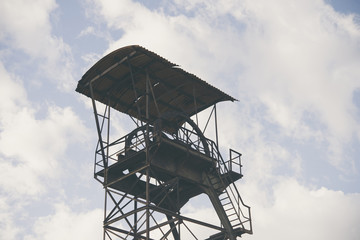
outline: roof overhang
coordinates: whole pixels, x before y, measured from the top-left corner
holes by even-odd
[[[95,64],[86,72],[78,83],[76,91],[85,95],[91,98],[90,84],[93,90],[93,98],[98,101],[142,121],[151,123],[165,113],[173,111],[181,112],[190,117],[199,112],[221,101],[232,101],[237,100],[232,97],[207,83],[194,75],[183,70],[174,64],[154,53],[140,46],[132,45],[115,50],[104,57]],[[148,80],[149,103],[148,106],[148,118],[146,118],[146,80]]]

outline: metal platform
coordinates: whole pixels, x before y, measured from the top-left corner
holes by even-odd
[[[146,180],[138,178],[139,173],[144,174],[147,167],[151,168],[150,177],[165,183],[161,185],[149,184],[150,198],[152,202],[159,206],[158,200],[162,191],[165,195],[165,190],[169,183],[176,180],[178,185],[178,199],[171,196],[175,193],[167,193],[171,201],[176,202],[176,207],[162,204],[161,207],[167,208],[168,210],[179,211],[182,206],[191,198],[201,194],[205,193],[204,188],[215,188],[220,193],[228,186],[218,183],[211,183],[211,187],[204,179],[204,171],[208,174],[216,168],[217,159],[213,158],[195,150],[179,140],[175,141],[171,139],[159,137],[156,142],[152,142],[149,148],[152,161],[147,166],[146,155],[146,149],[142,149],[138,151],[128,148],[125,152],[125,148],[120,150],[121,154],[117,154],[119,160],[107,168],[107,187],[120,191],[126,192],[135,197],[145,199],[146,185]],[[238,172],[230,171],[221,175],[222,182],[233,182],[241,178],[242,174]],[[96,178],[104,178],[105,168],[95,173]],[[139,146],[140,140],[137,144]]]

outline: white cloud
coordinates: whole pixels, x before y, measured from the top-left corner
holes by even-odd
[[[88,27],[81,31],[77,37],[79,38],[84,36],[94,34],[95,32],[95,30],[93,26],[88,26]]]
[[[264,196],[264,189],[258,187],[250,182],[240,185],[246,202],[251,202],[254,232],[252,239],[262,239],[266,238],[273,239],[329,239],[337,239],[339,238],[353,240],[357,239],[360,231],[357,226],[360,219],[360,194],[345,194],[340,191],[333,191],[325,188],[315,189],[310,189],[303,186],[295,180],[291,178],[279,178],[277,183],[273,187],[271,194],[271,198]]]
[[[43,106],[47,108],[47,114],[44,118],[40,119],[36,117],[37,111],[28,101],[25,90],[20,81],[14,76],[9,75],[2,65],[0,65],[1,86],[0,95],[1,104],[0,109],[0,165],[4,171],[0,178],[0,185],[2,189],[13,194],[17,194],[34,195],[43,191],[46,184],[42,183],[43,177],[50,178],[54,178],[59,177],[62,171],[59,161],[64,155],[69,145],[73,143],[80,143],[86,141],[87,130],[81,121],[71,108],[62,108],[51,105]]]
[[[11,211],[11,207],[6,198],[0,196],[0,227],[1,237],[5,239],[11,240],[15,240],[16,239],[16,235],[21,232],[21,231],[20,227],[16,226],[16,224],[14,221],[15,216],[14,211]]]
[[[72,74],[73,62],[70,47],[60,38],[55,36],[51,33],[52,29],[50,19],[50,15],[57,7],[55,0],[36,1],[14,0],[0,1],[0,14],[1,18],[0,25],[2,32],[0,35],[0,41],[13,50],[21,50],[32,59],[41,59],[41,64],[34,70],[42,72],[49,78],[57,81],[57,86],[62,89],[69,90],[74,88],[74,83]]]
[[[39,218],[34,224],[33,234],[29,234],[24,237],[24,240],[49,240],[72,239],[86,239],[93,240],[102,238],[102,231],[101,220],[103,216],[103,211],[100,209],[96,209],[86,212],[77,212],[71,209],[70,207],[63,203],[55,205],[55,213],[51,215],[44,217]]]
[[[18,175],[34,173],[36,175],[51,177],[58,177],[61,172],[58,160],[65,155],[64,154],[68,145],[75,142],[81,142],[85,137],[86,130],[79,119],[70,108],[63,109],[56,107],[49,107],[48,114],[45,119],[36,120],[35,113],[32,109],[23,109],[14,115],[10,116],[3,125],[4,130],[1,131],[0,142],[1,153],[8,161],[4,163],[9,171],[1,177],[6,179],[8,174],[14,174],[16,171]],[[27,180],[21,177],[17,179],[26,185],[19,184],[15,181],[5,182],[7,181],[0,181],[15,190],[19,187],[23,187],[29,191],[31,190],[26,183],[31,183],[28,178]],[[12,172],[10,166],[14,167],[14,172]],[[38,183],[33,185],[38,186],[43,185]],[[9,186],[11,182],[14,186]]]
[[[0,120],[3,120],[6,115],[3,114],[12,114],[18,111],[20,106],[27,106],[27,100],[26,102],[27,95],[21,80],[7,72],[1,61],[0,64],[0,69],[1,83],[2,87],[0,89],[0,111],[4,113],[0,116]]]
[[[228,64],[227,59],[220,61],[216,60],[227,54],[229,49],[224,49],[224,42],[226,42],[231,27],[224,29],[219,25],[214,24],[214,20],[204,14],[191,18],[181,14],[168,15],[163,8],[156,11],[151,11],[141,4],[126,0],[120,1],[109,1],[93,1],[93,16],[99,16],[94,19],[103,19],[110,29],[119,29],[123,30],[123,34],[120,38],[110,43],[107,52],[126,45],[139,44],[182,66],[188,71],[195,73],[201,73],[201,76],[207,78],[213,76],[213,74],[221,66]],[[164,6],[173,5],[169,3]]]
[[[39,56],[43,57],[46,53],[42,51],[48,44],[49,39],[48,39],[51,28],[49,17],[49,13],[57,7],[56,2],[52,0],[44,1],[38,1],[30,3],[26,1],[16,0],[18,1],[2,1],[1,6],[1,13],[2,17],[1,26],[3,33],[2,40],[7,42],[13,46],[13,47],[22,49],[30,55],[35,57]]]
[[[0,80],[1,84],[0,93],[0,167],[3,171],[0,175],[0,227],[1,237],[11,240],[23,235],[30,225],[23,226],[20,222],[36,217],[28,215],[33,203],[42,199],[50,188],[56,188],[57,195],[52,197],[60,199],[63,189],[58,189],[61,185],[58,180],[69,176],[64,170],[68,168],[69,160],[66,154],[71,145],[82,146],[86,143],[90,134],[82,121],[69,106],[62,108],[50,103],[41,105],[35,105],[29,101],[26,90],[20,78],[14,74],[9,73],[0,61]],[[85,215],[90,217],[94,215],[96,210]],[[39,110],[44,111],[44,116],[39,117]]]
[[[309,2],[298,4],[293,8],[289,5],[294,4],[289,2],[281,4],[263,3],[262,8],[255,7],[252,2],[248,2],[248,10],[257,18],[249,18],[253,28],[249,28],[244,34],[246,41],[243,41],[245,51],[241,60],[247,66],[242,74],[243,85],[254,95],[258,95],[267,109],[268,119],[281,126],[285,134],[289,134],[293,137],[307,139],[316,135],[319,139],[325,139],[329,143],[328,156],[334,165],[340,167],[343,162],[344,147],[351,142],[354,132],[359,137],[359,124],[354,118],[353,113],[356,109],[352,101],[352,95],[359,86],[358,78],[360,77],[359,55],[360,49],[358,44],[359,38],[359,26],[349,17],[338,14],[320,1],[310,4]],[[313,123],[307,123],[302,120],[307,113],[313,114]],[[305,129],[308,134],[298,135]],[[321,129],[322,136],[318,136]],[[320,130],[316,125],[321,126]]]

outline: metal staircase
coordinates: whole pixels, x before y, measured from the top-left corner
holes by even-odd
[[[234,183],[236,180],[242,177],[241,170],[241,154],[231,149],[230,150],[230,160],[225,162],[222,158],[219,159],[218,166],[210,172],[207,176],[209,182],[212,187],[206,191],[217,213],[220,217],[221,222],[226,231],[211,236],[206,240],[212,240],[229,239],[233,240],[245,233],[252,233],[252,229],[250,207],[244,204],[238,191]]]

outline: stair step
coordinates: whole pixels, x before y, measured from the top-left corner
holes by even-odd
[[[230,198],[226,196],[227,197],[224,197],[218,200],[222,201],[231,200]]]
[[[232,210],[234,211],[234,208],[232,206],[231,208],[225,209],[224,208],[225,212]]]
[[[241,225],[242,226],[243,225],[240,221],[239,223],[232,226],[234,228],[235,228]]]
[[[224,207],[224,209],[227,214],[228,215],[229,215],[235,212],[235,210],[231,207],[232,208],[230,208],[225,209]]]
[[[234,235],[239,236],[241,236],[245,231],[240,227],[244,227],[242,224],[241,220],[235,207],[234,206],[234,199],[230,196],[228,191],[226,187],[230,184],[227,184],[227,179],[220,176],[215,176],[213,175],[208,177],[209,183],[213,186],[211,186],[213,190],[217,193],[217,197],[220,202],[233,231]],[[209,237],[208,240],[222,240],[226,238],[226,236],[225,231],[221,233],[215,234]]]

